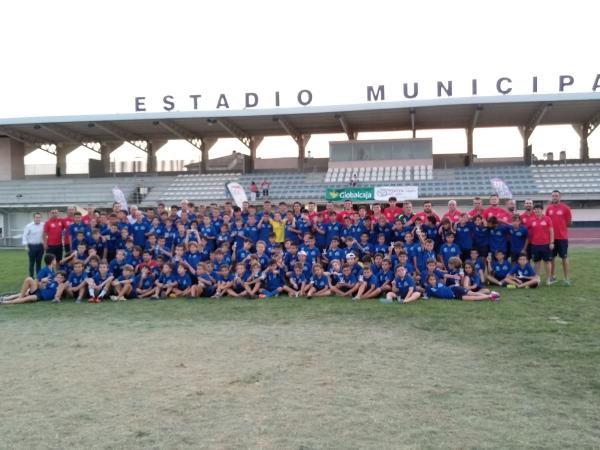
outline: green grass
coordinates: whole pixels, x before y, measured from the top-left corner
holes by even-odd
[[[420,301],[410,305],[383,305],[375,301],[355,302],[340,299],[298,300],[176,300],[76,305],[68,301],[61,305],[39,304],[0,307],[0,448],[305,448],[599,448],[600,386],[600,283],[596,280],[600,250],[582,249],[573,251],[573,287],[555,286],[526,291],[504,290],[501,302],[468,302]],[[26,267],[25,252],[1,251],[0,291],[17,289]]]

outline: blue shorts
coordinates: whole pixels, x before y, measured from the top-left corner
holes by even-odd
[[[552,255],[554,258],[558,256],[562,259],[566,258],[568,255],[568,240],[564,239],[565,240],[559,240],[555,239],[554,248],[552,251]]]
[[[535,263],[542,260],[546,262],[550,261],[552,258],[552,254],[550,248],[548,244],[544,245],[531,245],[532,258]]]
[[[467,295],[468,291],[469,290],[459,285],[455,285],[450,287],[456,299],[461,300],[462,300],[463,296]]]

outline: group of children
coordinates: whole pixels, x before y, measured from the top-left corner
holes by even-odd
[[[71,236],[68,255],[60,259],[49,253],[44,256],[45,265],[36,276],[25,279],[20,293],[2,298],[2,305],[46,300],[58,303],[65,298],[73,298],[77,302],[97,303],[107,300],[219,297],[263,298],[281,296],[309,298],[327,296],[349,297],[357,300],[378,298],[383,302],[409,303],[421,299],[434,298],[472,301],[500,299],[499,293],[487,287],[536,288],[541,280],[531,265],[527,253],[527,231],[516,214],[512,225],[501,223],[493,216],[486,221],[479,215],[472,218],[463,213],[455,224],[447,219],[439,221],[433,216],[406,220],[399,216],[389,223],[383,215],[375,219],[363,214],[345,215],[340,222],[337,212],[319,213],[310,218],[307,210],[296,208],[292,211],[252,214],[234,207],[231,216],[215,209],[201,217],[172,208],[171,213],[150,217],[141,215],[128,219],[126,214],[97,214],[85,224],[78,213],[67,231]]]

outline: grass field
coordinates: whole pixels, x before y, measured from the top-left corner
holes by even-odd
[[[61,305],[39,304],[0,307],[0,449],[262,448],[266,449],[385,448],[600,448],[600,284],[597,279],[600,250],[573,250],[573,287],[554,286],[518,292],[504,290],[501,302],[464,303],[430,300],[408,305],[384,305],[372,300],[358,303],[343,299],[301,300],[175,300],[79,305],[68,302]],[[26,267],[24,252],[1,251],[0,291],[17,289]]]

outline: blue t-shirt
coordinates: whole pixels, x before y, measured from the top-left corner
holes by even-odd
[[[511,248],[511,254],[519,254],[524,248],[528,235],[528,230],[524,225],[520,225],[517,229],[511,226],[508,230],[510,238]]]
[[[294,282],[298,289],[299,288],[300,288],[302,284],[308,280],[307,274],[304,271],[299,275],[298,276],[294,270],[290,275],[290,282]]]
[[[474,229],[473,242],[473,246],[478,249],[489,246],[490,241],[490,237],[489,228],[482,226],[475,226]],[[481,255],[484,256],[486,255]]]
[[[321,275],[320,277],[313,275],[311,278],[310,283],[314,286],[317,291],[323,290],[324,288],[328,287],[329,283],[328,279],[325,275]]]
[[[333,238],[335,237],[339,238],[340,237],[342,225],[338,222],[334,222],[336,223],[330,223],[326,224],[325,231],[326,229],[326,245],[330,245]]]
[[[367,289],[370,289],[374,287],[377,288],[381,286],[380,281],[377,275],[373,274],[370,275],[372,276],[367,277],[363,275],[363,282],[365,282],[367,286]]]
[[[189,273],[185,273],[183,276],[178,274],[177,275],[176,279],[178,288],[181,290],[184,290],[190,287],[192,283],[191,282],[191,278]]]
[[[134,282],[135,286],[141,289],[145,290],[153,287],[154,285],[154,279],[151,274],[148,274],[143,280],[141,274],[140,274],[136,277],[136,281]]]
[[[426,291],[428,296],[433,298],[450,299],[454,299],[455,297],[454,292],[450,288],[446,286],[442,283],[438,282],[435,286],[432,286],[428,283],[426,287]]]
[[[378,273],[379,285],[381,286],[385,284],[387,282],[392,282],[395,276],[393,270],[384,271],[383,269]]]
[[[456,244],[452,244],[444,243],[440,248],[440,253],[442,257],[445,266],[448,267],[448,262],[451,257],[456,257],[456,256],[460,257],[461,253],[460,247]]]
[[[474,226],[473,222],[466,222],[464,226],[459,223],[455,224],[455,244],[459,246],[463,250],[468,250],[473,248],[474,232]]]
[[[265,290],[272,291],[278,288],[283,287],[284,284],[281,273],[278,269],[276,272],[267,271],[263,273],[264,280],[265,284]]]
[[[41,269],[40,270],[37,275],[37,280],[40,281],[44,278],[48,277],[50,281],[54,279],[56,274],[55,274],[54,270],[53,270],[47,266],[46,266]]]
[[[134,245],[142,247],[144,246],[146,239],[146,233],[149,233],[150,226],[146,223],[142,221],[142,223],[135,223],[130,226],[130,232],[133,238]]]
[[[497,228],[489,228],[489,240],[490,252],[493,254],[499,250],[506,253],[507,247],[507,236],[508,228],[513,228],[503,224],[498,224]]]
[[[492,267],[492,271],[496,279],[503,279],[509,274],[511,267],[510,263],[506,260],[505,260],[501,263],[496,260],[494,261],[493,261],[491,265]]]
[[[43,301],[48,301],[53,299],[56,294],[58,287],[58,282],[54,280],[50,280],[44,287],[39,290],[38,297]]]
[[[523,268],[519,264],[515,264],[511,269],[509,273],[512,275],[514,275],[519,278],[524,277],[532,277],[536,276],[536,273],[531,264],[527,263],[526,264]]]
[[[116,277],[120,277],[122,273],[122,269],[126,264],[125,258],[121,261],[120,261],[115,258],[109,264],[109,271]]]
[[[86,275],[83,271],[80,275],[76,274],[73,270],[69,275],[67,280],[70,284],[72,287],[80,285],[86,278]]]
[[[405,298],[411,288],[415,289],[415,283],[412,277],[407,274],[404,278],[396,277],[394,279],[394,286],[398,289],[400,297]]]

